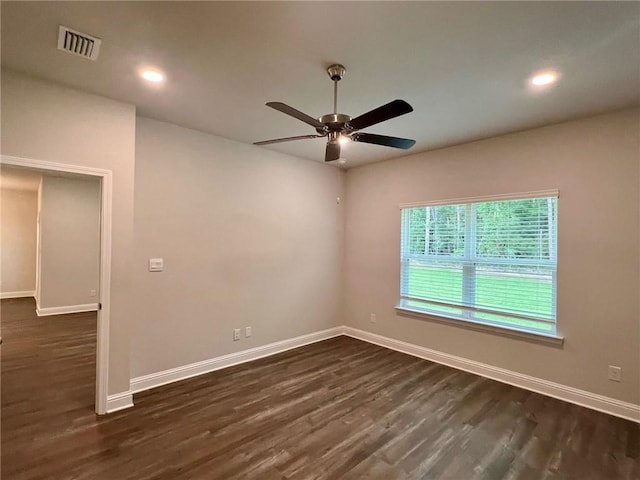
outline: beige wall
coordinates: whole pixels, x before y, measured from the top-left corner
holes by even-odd
[[[37,191],[2,188],[0,192],[0,252],[1,257],[0,290],[1,294],[10,294],[14,292],[35,292],[37,220]]]
[[[134,107],[3,70],[2,75],[2,154],[109,169],[114,176],[112,290],[109,380],[109,394],[128,390],[130,378],[346,323],[353,326],[456,355],[634,403],[640,403],[639,246],[639,110],[624,111],[356,168],[344,173],[334,168],[146,119],[136,121]],[[566,340],[563,350],[394,314],[399,286],[399,203],[545,189],[560,189],[559,224],[558,325]],[[615,384],[605,378],[608,364],[622,366],[624,382]],[[254,337],[233,343],[230,331],[252,325]],[[165,258],[165,272],[147,273],[148,257]],[[375,326],[367,322],[371,312],[378,314]],[[135,253],[134,248],[134,167],[135,171]],[[336,196],[347,197],[341,206],[336,205]]]
[[[299,159],[144,118],[138,118],[136,134],[135,229],[135,262],[136,321],[132,343],[132,377],[147,374],[321,330],[342,324],[341,311],[343,256],[343,205],[336,204],[336,197],[344,195],[344,172],[334,167]],[[147,272],[150,257],[164,257],[164,273]],[[242,340],[234,342],[231,335],[234,328],[243,328]],[[252,326],[254,336],[244,339],[244,326]]]
[[[110,394],[127,391],[129,387],[130,325],[133,320],[130,301],[130,284],[133,220],[133,189],[135,154],[135,107],[129,105],[66,88],[7,70],[2,70],[1,120],[2,124],[1,140],[2,154],[111,170],[113,174],[113,210],[111,312],[109,352],[109,384],[108,389]]]
[[[346,234],[346,318],[348,325],[440,351],[633,403],[640,404],[639,237],[639,194],[640,110],[623,111],[463,145],[353,169],[347,173]],[[567,338],[562,349],[469,330],[432,321],[398,316],[394,310],[399,295],[400,203],[551,189],[560,190],[558,220],[558,331]],[[607,381],[607,365],[617,365],[623,367],[623,383]],[[369,313],[377,313],[377,324],[369,323]]]
[[[98,298],[91,291],[97,292],[99,283],[100,239],[100,209],[101,199],[100,184],[97,179],[89,179],[54,177],[43,176],[41,190],[40,231],[40,258],[39,273],[40,289],[39,308],[63,307],[92,304],[97,304]]]

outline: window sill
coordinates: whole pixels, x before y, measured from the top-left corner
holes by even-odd
[[[419,310],[397,305],[394,309],[401,315],[449,324],[459,327],[513,338],[528,341],[535,343],[545,344],[561,348],[564,342],[564,337],[551,334],[537,333],[504,326],[489,325],[468,320],[463,320],[443,314],[431,313],[427,313]]]

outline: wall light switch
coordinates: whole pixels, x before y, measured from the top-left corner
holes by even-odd
[[[622,378],[622,371],[621,367],[617,366],[611,366],[611,364],[608,368],[608,379],[612,381],[619,382],[621,382]]]
[[[153,258],[149,259],[149,272],[162,272],[163,270],[163,258]]]

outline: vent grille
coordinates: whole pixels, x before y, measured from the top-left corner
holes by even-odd
[[[59,26],[58,45],[58,49],[79,56],[90,59],[95,61],[99,54],[101,43],[101,39],[76,31],[61,25]]]

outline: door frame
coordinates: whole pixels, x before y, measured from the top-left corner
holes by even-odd
[[[38,170],[44,172],[62,172],[76,174],[98,178],[101,184],[100,235],[100,271],[98,299],[101,305],[97,312],[96,362],[95,410],[97,414],[102,415],[107,413],[109,362],[109,341],[111,274],[112,203],[112,171],[104,169],[53,162],[7,155],[1,155],[1,164]]]

